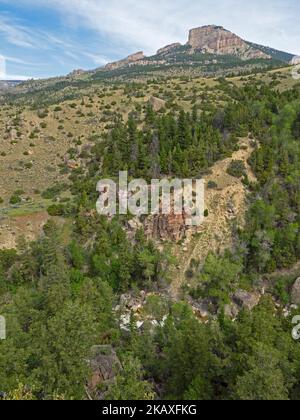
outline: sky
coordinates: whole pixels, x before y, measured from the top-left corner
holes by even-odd
[[[0,0],[0,78],[11,79],[40,78],[64,75],[75,69],[93,69],[122,58],[141,50],[147,55],[154,54],[157,49],[174,42],[186,43],[189,29],[208,24],[221,25],[247,40],[269,46],[295,54],[300,56],[300,0],[252,0],[248,2],[244,0]]]

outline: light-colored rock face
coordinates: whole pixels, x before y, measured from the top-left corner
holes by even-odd
[[[86,73],[85,72],[85,71],[81,69],[75,69],[75,70],[71,72],[68,76],[69,77],[75,77],[80,76]]]
[[[150,104],[154,111],[157,112],[159,111],[166,106],[166,101],[163,100],[159,98],[153,97],[151,97],[149,101]]]
[[[129,65],[145,58],[145,57],[144,53],[140,51],[141,52],[138,52],[128,56],[126,59],[122,60],[112,63],[107,64],[105,67],[108,70],[115,70],[119,68],[121,68],[127,65]]]
[[[251,47],[246,42],[236,35],[220,26],[211,26],[206,26],[190,30],[188,44],[195,50],[200,50],[204,52],[215,54],[223,54],[238,55],[242,58],[248,59],[255,58],[271,58],[262,52]]]
[[[134,54],[128,56],[127,61],[130,62],[134,62],[145,58],[145,56],[143,52],[141,51],[142,52],[138,52]]]
[[[157,55],[163,55],[181,46],[181,44],[179,43],[174,43],[169,45],[168,45],[162,48],[157,51]]]
[[[235,303],[240,307],[246,309],[251,310],[256,306],[258,305],[260,300],[260,296],[258,294],[254,293],[250,293],[242,290],[238,290],[234,295],[233,297],[234,303]]]

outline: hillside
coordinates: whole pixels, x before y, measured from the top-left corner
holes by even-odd
[[[64,100],[77,98],[79,93],[98,83],[124,81],[134,82],[139,81],[143,82],[154,78],[159,79],[176,77],[218,77],[238,75],[288,66],[293,59],[294,55],[245,41],[236,35],[220,26],[210,25],[190,30],[187,43],[183,45],[176,43],[160,48],[155,55],[147,57],[142,51],[130,55],[126,58],[97,69],[89,71],[76,70],[67,76],[44,80],[29,81],[9,90],[8,94],[4,96],[4,101],[30,102],[31,98],[34,102],[39,101],[40,105],[55,103],[64,91]]]
[[[0,313],[7,321],[7,339],[0,341],[0,399],[85,400],[300,400],[300,356],[298,343],[291,335],[293,317],[299,313],[300,257],[300,85],[285,62],[271,58],[271,51],[261,51],[223,28],[210,26],[191,31],[188,45],[175,44],[160,49],[154,57],[146,58],[140,53],[101,69],[89,72],[77,71],[65,77],[23,83],[1,97],[0,122]],[[118,180],[119,171],[128,171],[129,179],[205,179],[204,223],[192,228],[186,224],[186,214],[126,215],[111,217],[100,216],[96,211],[97,184],[100,179]]]

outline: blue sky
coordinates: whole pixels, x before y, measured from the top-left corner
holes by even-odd
[[[300,0],[252,0],[248,3],[243,0],[0,0],[0,55],[6,58],[6,76],[10,78],[31,77],[46,77],[66,74],[75,69],[92,69],[101,66],[110,61],[117,60],[142,49],[146,54],[153,54],[158,48],[173,42],[186,42],[189,28],[210,24],[222,25],[245,39],[300,55]]]

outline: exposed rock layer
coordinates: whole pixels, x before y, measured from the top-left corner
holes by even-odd
[[[143,52],[137,52],[137,53],[130,55],[125,59],[112,63],[107,64],[105,67],[108,70],[115,70],[119,68],[121,68],[127,65],[129,65],[145,58],[145,56]]]
[[[220,26],[210,25],[190,30],[188,44],[190,46],[195,50],[200,50],[207,53],[222,55],[237,55],[242,58],[247,59],[259,58],[270,59],[271,57],[259,50],[253,48],[238,36]]]
[[[182,45],[179,43],[174,43],[169,45],[168,45],[162,48],[157,51],[157,55],[163,55],[170,52],[171,51],[180,47]]]

